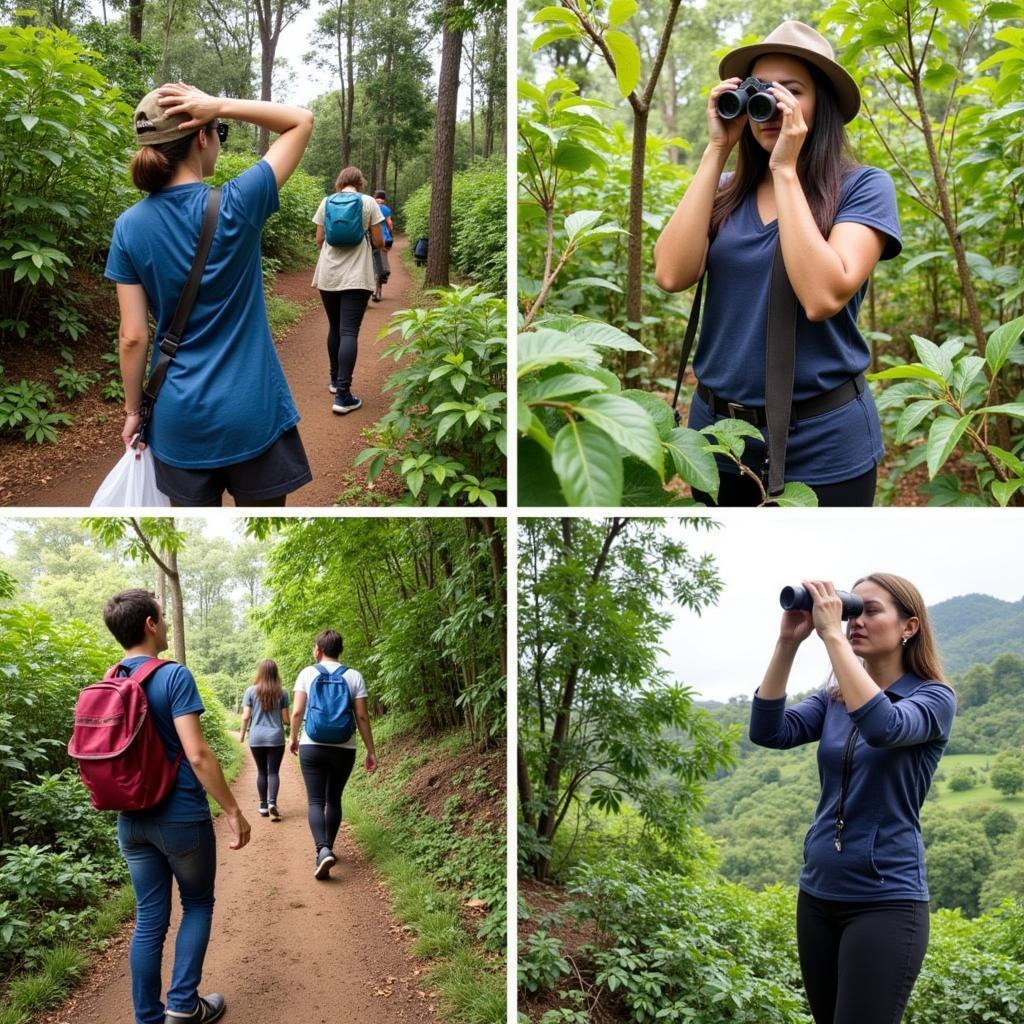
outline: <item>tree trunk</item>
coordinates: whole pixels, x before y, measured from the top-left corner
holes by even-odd
[[[175,552],[168,552],[166,561],[169,571],[168,576],[172,592],[172,617],[174,660],[183,665],[186,664],[185,632],[183,599],[180,576]]]
[[[129,5],[129,36],[138,43],[142,43],[143,23],[144,0],[130,0]],[[134,58],[141,67],[142,59],[141,50],[136,49],[134,53]]]
[[[260,100],[267,101],[272,101],[272,75],[276,45],[276,36],[272,38],[264,38],[263,23],[261,19],[261,42],[262,46],[261,61],[261,85]],[[258,137],[257,150],[260,156],[265,155],[269,147],[269,128],[260,125]]]
[[[442,52],[436,112],[429,228],[429,247],[425,283],[427,287],[445,287],[449,286],[452,181],[454,166],[455,131],[463,30],[452,25],[452,17],[462,6],[462,0],[445,0],[445,21],[442,40]]]
[[[475,96],[476,74],[476,34],[474,30],[470,37],[469,69],[470,73],[469,82],[469,164],[473,161],[476,155],[475,134]]]

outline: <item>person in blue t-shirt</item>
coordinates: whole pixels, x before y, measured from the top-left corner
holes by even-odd
[[[258,814],[262,817],[268,817],[273,821],[281,821],[277,805],[280,779],[279,772],[285,749],[285,730],[289,723],[289,697],[282,685],[277,663],[268,659],[260,662],[251,686],[244,692],[241,724],[239,732],[239,743],[243,744],[248,730],[250,749],[257,768],[257,789],[259,800]]]
[[[199,717],[205,710],[193,676],[185,666],[167,661],[144,683],[148,709],[170,761],[180,756],[175,787],[161,803],[145,810],[119,813],[117,825],[119,845],[128,867],[136,899],[136,923],[130,950],[131,984],[135,1024],[208,1024],[224,1014],[226,1000],[218,993],[200,996],[198,992],[212,921],[216,864],[216,845],[207,792],[220,804],[234,836],[228,847],[237,851],[249,842],[250,828],[224,777],[216,756],[204,738]],[[159,603],[146,589],[129,589],[111,597],[103,610],[104,623],[124,650],[122,664],[130,671],[166,649],[168,628]],[[172,878],[177,882],[182,910],[166,1006],[161,1002],[163,945],[170,920]]]
[[[914,584],[898,576],[878,573],[861,578],[853,588],[865,606],[842,630],[842,601],[829,581],[804,581],[813,599],[812,611],[784,611],[774,653],[751,707],[750,740],[762,746],[783,750],[816,740],[821,791],[814,819],[805,839],[797,907],[797,941],[804,984],[815,1024],[856,1024],[900,1020],[927,950],[929,930],[929,896],[919,814],[950,733],[957,706],[956,695],[943,678],[925,602]],[[816,629],[833,667],[828,687],[787,709],[785,688],[798,648]]]
[[[380,272],[372,298],[376,301],[381,301],[381,287],[388,282],[390,275],[390,263],[389,256],[394,240],[394,227],[391,209],[387,203],[385,190],[375,190],[374,197],[384,218],[381,226],[384,242],[384,250],[374,250],[375,263],[379,257]]]
[[[284,505],[287,495],[312,479],[309,464],[297,428],[299,417],[274,347],[265,309],[260,244],[264,223],[278,208],[278,190],[298,165],[311,135],[313,118],[308,110],[274,103],[213,97],[179,82],[152,90],[136,107],[134,123],[138,148],[130,168],[135,185],[150,194],[124,212],[115,223],[105,274],[116,282],[120,313],[120,358],[126,405],[122,436],[127,446],[139,430],[150,311],[155,315],[157,339],[166,334],[191,267],[210,190],[203,180],[212,174],[229,126],[221,118],[243,120],[280,134],[261,160],[222,186],[218,222],[194,305],[156,401],[145,437],[155,459],[157,487],[177,506],[219,506],[227,490],[238,505]],[[159,354],[154,344],[153,366]]]
[[[732,415],[765,429],[768,302],[772,263],[778,246],[797,302],[792,408],[784,468],[786,481],[803,481],[815,490],[820,505],[871,506],[874,497],[877,464],[883,453],[879,419],[863,377],[871,353],[855,322],[869,277],[878,260],[897,257],[902,248],[893,181],[883,169],[856,165],[849,156],[844,125],[857,115],[861,98],[855,81],[833,58],[832,46],[812,28],[790,20],[773,31],[762,43],[733,50],[719,64],[723,80],[710,91],[707,109],[710,139],[694,178],[655,246],[655,282],[670,293],[687,289],[707,272],[705,309],[693,368],[699,384],[690,406],[689,425],[698,430]],[[768,83],[778,109],[771,121],[755,122],[745,114],[723,121],[715,106],[721,93],[737,89],[748,74]],[[763,499],[757,481],[739,473],[734,464],[723,459],[718,505],[756,505]],[[767,445],[751,440],[743,459],[755,476],[766,477]],[[736,172],[723,175],[724,164],[738,142]],[[712,504],[711,496],[695,490],[696,499]]]

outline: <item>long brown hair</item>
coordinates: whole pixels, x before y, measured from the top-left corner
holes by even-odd
[[[825,75],[808,62],[800,61],[808,69],[816,91],[814,122],[800,151],[797,170],[799,179],[816,224],[823,237],[828,238],[839,206],[841,184],[845,176],[857,166],[851,154],[834,87]],[[724,220],[737,209],[768,173],[770,154],[755,139],[748,124],[740,135],[736,170],[716,194],[713,204],[708,238],[714,240]]]
[[[269,659],[259,662],[253,681],[257,696],[264,711],[269,712],[280,706],[283,690],[278,667],[274,661]]]
[[[857,580],[852,587],[870,581],[882,588],[891,596],[901,619],[917,618],[919,623],[918,630],[909,638],[901,650],[902,666],[905,672],[910,672],[924,680],[937,682],[948,687],[956,695],[953,687],[945,678],[935,643],[934,636],[926,604],[919,590],[908,580],[895,574],[883,573],[873,573]],[[833,673],[828,686],[829,695],[838,698],[839,689]]]

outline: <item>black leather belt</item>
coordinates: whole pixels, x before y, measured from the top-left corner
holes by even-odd
[[[846,404],[860,395],[866,387],[863,373],[837,387],[812,398],[793,403],[792,421],[807,419],[832,411]],[[762,429],[768,424],[765,406],[746,406],[717,397],[705,384],[697,383],[697,394],[710,408],[716,419],[727,418],[741,419]]]

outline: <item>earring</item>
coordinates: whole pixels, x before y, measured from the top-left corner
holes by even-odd
[[[904,636],[902,639],[902,646],[905,648],[910,638],[908,636]]]

